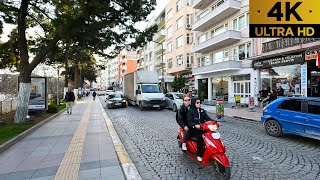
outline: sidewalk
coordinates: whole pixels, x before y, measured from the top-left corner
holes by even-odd
[[[108,179],[112,180],[125,179],[110,135],[106,126],[98,100],[94,102],[89,98],[78,102],[73,108],[71,116],[65,112],[49,122],[22,140],[0,155],[0,180],[18,180],[31,179],[35,180],[54,179],[80,179]]]
[[[249,111],[249,109],[247,108],[238,108],[240,109],[234,108],[225,108],[224,111],[224,115],[226,116],[238,118],[242,118],[250,120],[259,121],[260,121],[262,114],[263,109],[260,107],[255,107],[254,112]],[[202,105],[201,106],[201,107],[210,113],[216,113],[216,106]]]

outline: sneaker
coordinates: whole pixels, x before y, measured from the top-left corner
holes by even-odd
[[[72,114],[72,112],[69,113]]]
[[[69,114],[69,111],[67,111],[67,114]]]
[[[197,156],[197,159],[200,163],[202,161],[202,157]]]
[[[186,151],[187,149],[186,143],[183,143],[182,146],[182,150]]]

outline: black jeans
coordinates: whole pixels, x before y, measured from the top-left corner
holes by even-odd
[[[197,138],[197,156],[202,157],[204,153],[204,141],[202,137],[203,131],[197,129],[193,129],[194,136]]]
[[[183,137],[183,143],[186,143],[189,137],[190,132],[190,128],[188,131],[184,130]]]

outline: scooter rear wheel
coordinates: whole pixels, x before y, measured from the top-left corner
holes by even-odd
[[[219,180],[229,180],[231,176],[231,169],[230,167],[226,167],[222,165],[222,164],[217,161],[211,161],[210,164],[213,168],[213,170],[216,176]]]

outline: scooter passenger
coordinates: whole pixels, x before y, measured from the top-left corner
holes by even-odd
[[[177,122],[182,129],[183,127],[184,132],[183,137],[182,150],[186,151],[187,149],[186,143],[189,137],[190,131],[188,125],[188,112],[190,108],[190,98],[188,96],[184,95],[183,98],[183,103],[180,108],[178,112],[177,111],[177,116],[176,118]]]
[[[206,121],[210,121],[212,120],[207,114],[205,110],[201,108],[201,102],[200,98],[196,97],[191,99],[191,107],[189,111],[188,112],[188,123],[190,128],[191,126],[191,132],[197,139],[197,159],[198,161],[202,161],[202,157],[204,152],[204,141],[202,137],[202,135],[203,131],[200,128],[200,124],[206,122]]]

